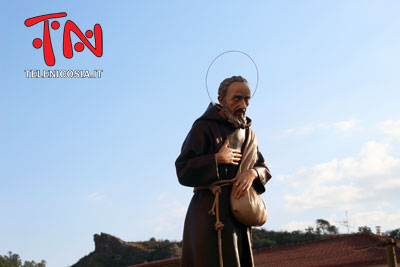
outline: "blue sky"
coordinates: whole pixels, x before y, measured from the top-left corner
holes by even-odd
[[[195,119],[203,113],[209,103],[204,80],[209,63],[220,53],[227,50],[241,50],[251,55],[260,70],[259,86],[248,110],[262,152],[273,175],[263,196],[269,209],[270,218],[263,228],[274,230],[295,230],[313,226],[316,219],[323,218],[338,226],[343,234],[348,231],[339,224],[348,210],[351,231],[357,231],[357,226],[382,226],[383,231],[400,227],[399,197],[400,181],[400,110],[398,106],[400,95],[400,22],[398,1],[255,1],[248,3],[233,1],[190,3],[186,1],[122,1],[117,3],[70,1],[13,2],[0,0],[0,181],[0,255],[10,250],[20,255],[23,259],[46,260],[49,266],[69,266],[94,249],[93,234],[105,232],[127,241],[146,240],[150,238],[180,240],[185,213],[193,191],[178,184],[173,165],[183,141]],[[62,27],[69,18],[84,31],[99,23],[103,30],[104,55],[98,59],[87,49],[68,60],[62,54],[62,30],[51,31],[56,63],[54,67],[45,66],[41,49],[32,48],[32,40],[43,35],[42,23],[28,28],[23,24],[26,18],[57,12],[67,12],[67,18],[58,19]],[[239,74],[246,76],[254,89],[256,76],[253,65],[240,54],[228,54],[217,61],[210,71],[209,88],[214,100],[219,82],[227,76]],[[102,79],[25,79],[25,69],[103,69]]]

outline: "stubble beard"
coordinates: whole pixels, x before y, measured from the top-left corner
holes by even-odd
[[[227,107],[226,101],[224,99],[223,101],[223,109],[227,120],[234,125],[235,128],[245,128],[247,125],[247,120],[245,115],[242,116],[233,114]]]

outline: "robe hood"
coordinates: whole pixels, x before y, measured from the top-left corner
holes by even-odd
[[[232,127],[236,127],[234,125],[220,115],[220,113],[219,113],[222,108],[221,105],[213,102],[211,102],[208,106],[206,110],[203,114],[203,115],[198,118],[195,122],[202,120],[212,120],[219,121],[219,122],[231,125]],[[246,123],[246,128],[250,127],[251,125],[251,120],[250,118],[246,116],[247,124]]]

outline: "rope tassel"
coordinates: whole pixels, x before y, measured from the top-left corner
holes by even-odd
[[[216,216],[216,220],[215,227],[214,227],[218,234],[218,241],[219,257],[220,267],[223,267],[222,246],[222,231],[224,227],[224,224],[220,221],[219,204],[219,197],[221,193],[221,187],[231,185],[233,182],[233,180],[220,180],[213,183],[209,186],[203,186],[197,187],[193,190],[196,191],[202,189],[209,189],[215,196],[214,201],[212,207],[209,211],[208,213],[213,216]]]
[[[224,227],[224,224],[220,221],[219,206],[219,196],[221,193],[221,186],[228,185],[231,183],[227,183],[229,184],[218,185],[214,184],[209,187],[211,191],[215,196],[213,204],[211,209],[209,212],[210,215],[212,215],[216,216],[215,230],[218,232],[218,241],[219,257],[220,267],[223,267],[222,246],[222,231]]]

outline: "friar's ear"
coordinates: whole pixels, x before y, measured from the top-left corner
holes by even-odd
[[[218,96],[218,100],[220,105],[223,107],[223,100],[222,96]]]

